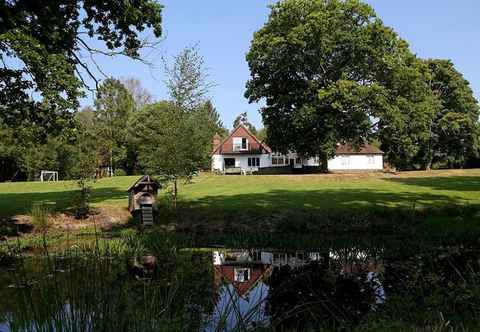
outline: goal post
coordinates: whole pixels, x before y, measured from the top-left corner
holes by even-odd
[[[40,180],[41,182],[54,181],[54,182],[58,181],[58,171],[52,171],[42,170],[40,174]]]

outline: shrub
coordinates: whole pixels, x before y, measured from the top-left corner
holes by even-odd
[[[138,231],[134,229],[122,229],[120,232],[120,237],[125,239],[126,238],[132,238],[138,235]]]
[[[83,180],[79,180],[78,183],[80,189],[75,198],[74,204],[75,216],[78,219],[85,219],[89,217],[90,211],[90,202],[91,186],[88,185],[88,181]]]
[[[115,169],[114,174],[114,176],[126,176],[127,174],[125,170],[120,168],[119,169]]]
[[[32,219],[32,223],[36,231],[43,233],[45,233],[48,228],[49,225],[48,216],[50,212],[51,208],[49,204],[43,201],[39,201],[41,202],[35,202],[32,207],[31,214]]]

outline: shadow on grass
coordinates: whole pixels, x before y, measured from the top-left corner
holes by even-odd
[[[309,190],[301,191],[275,190],[265,193],[208,196],[194,201],[183,201],[173,215],[169,215],[167,209],[162,210],[165,222],[173,221],[180,223],[180,228],[188,232],[208,233],[212,231],[227,232],[240,232],[244,231],[269,232],[317,233],[330,232],[379,232],[392,234],[396,232],[412,232],[418,224],[430,218],[446,218],[450,227],[450,221],[457,217],[469,221],[480,209],[479,205],[467,205],[463,199],[448,195],[436,193],[388,192],[372,190],[347,188],[343,189]],[[462,223],[457,223],[458,227],[463,228]]]
[[[432,208],[441,208],[447,206],[456,206],[464,204],[462,200],[452,196],[432,193],[428,194],[407,192],[385,192],[372,190],[347,188],[349,189],[334,189],[295,191],[283,190],[274,190],[264,193],[241,194],[224,196],[220,195],[214,196],[208,196],[194,201],[186,202],[185,207],[190,207],[198,209],[231,211],[241,213],[245,211],[256,211],[260,214],[263,210],[271,213],[289,211],[293,212],[302,210],[314,212],[359,210],[409,208],[415,203],[417,207],[422,206]]]
[[[391,182],[415,186],[427,187],[433,190],[465,191],[478,191],[480,196],[480,176],[452,176],[448,177],[430,177],[414,178],[416,177],[408,178],[391,178],[386,180]]]
[[[79,190],[68,190],[70,191],[46,192],[22,193],[0,193],[0,217],[7,217],[19,214],[25,214],[29,213],[34,202],[39,201],[55,202],[57,211],[64,211],[73,207],[74,201]],[[107,200],[121,199],[125,199],[125,207],[128,203],[128,194],[124,191],[119,190],[116,188],[105,187],[107,188],[97,188],[93,189],[90,201],[92,204],[101,203]]]

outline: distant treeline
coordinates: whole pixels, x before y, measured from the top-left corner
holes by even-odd
[[[195,125],[196,144],[194,146],[198,151],[195,167],[202,168],[208,167],[213,137],[216,132],[225,135],[226,131],[213,104],[208,100],[188,111],[178,110],[179,117],[172,117],[172,110],[178,107],[172,102],[166,101],[154,102],[150,94],[143,88],[138,80],[130,79],[122,81],[115,79],[106,79],[100,87],[93,107],[87,107],[56,119],[56,124],[40,117],[36,122],[27,125],[11,128],[0,122],[0,181],[38,180],[41,170],[57,170],[61,179],[76,179],[84,169],[79,169],[79,164],[85,169],[85,158],[91,166],[91,176],[128,175],[144,173],[150,158],[163,159],[175,158],[170,155],[161,155],[145,135],[158,136],[161,131],[168,131],[168,127],[175,127],[179,121]],[[184,133],[177,132],[167,133],[172,135],[172,140],[187,139],[185,135],[192,135],[192,131],[183,126]]]

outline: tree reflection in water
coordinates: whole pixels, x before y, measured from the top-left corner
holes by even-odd
[[[436,324],[440,312],[443,320],[465,326],[478,326],[480,314],[480,263],[477,247],[455,246],[437,246],[420,252],[417,248],[400,253],[397,248],[344,246],[314,250],[239,249],[206,250],[186,249],[156,253],[157,270],[149,277],[128,274],[127,257],[75,257],[23,258],[0,270],[0,331],[221,331],[266,329],[271,330],[317,330],[323,328],[329,330],[362,327],[372,321],[388,331],[390,322],[406,327]]]
[[[385,293],[379,275],[383,270],[377,259],[369,256],[364,252],[352,250],[333,252],[288,251],[268,250],[226,250],[213,252],[215,283],[220,290],[220,299],[216,306],[214,324],[232,330],[242,325],[247,328],[262,325],[292,329],[302,329],[307,327],[308,322],[321,322],[334,325],[358,322],[368,311],[373,310],[385,300]]]

